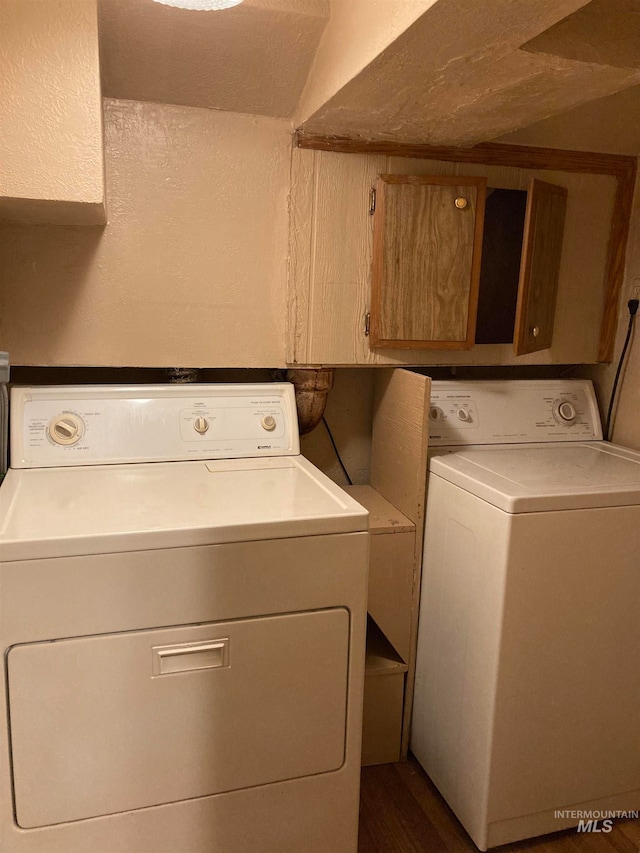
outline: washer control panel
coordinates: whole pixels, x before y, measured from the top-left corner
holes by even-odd
[[[190,385],[13,387],[11,394],[11,467],[46,467],[137,462],[295,455],[300,453],[294,390],[290,383],[265,383],[258,385]]]
[[[433,381],[429,419],[431,446],[443,446],[547,442],[602,440],[602,434],[598,409],[592,383],[587,380],[510,380],[484,381]]]

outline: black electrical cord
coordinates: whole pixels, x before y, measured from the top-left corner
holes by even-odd
[[[612,389],[604,433],[605,440],[610,440],[610,435],[613,411],[616,397],[618,383],[621,373],[633,331],[635,318],[637,314],[640,300],[633,299],[628,301],[629,319],[627,332],[617,369]]]
[[[349,485],[354,485],[342,460],[335,441],[331,431],[325,417],[323,415],[322,421],[327,431],[338,461],[344,473]]]

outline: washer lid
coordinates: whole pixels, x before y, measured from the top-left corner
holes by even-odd
[[[430,471],[509,513],[553,511],[571,509],[640,505],[640,454],[604,442],[520,445],[500,445],[451,451],[437,451],[431,458]]]
[[[0,490],[0,561],[19,560],[143,550],[360,531],[368,529],[368,512],[303,457],[137,464],[39,469],[10,470]]]

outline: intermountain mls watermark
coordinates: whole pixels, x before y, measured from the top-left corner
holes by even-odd
[[[608,833],[612,831],[613,825],[613,821],[617,819],[638,819],[640,816],[640,810],[636,811],[608,810],[556,810],[554,813],[554,818],[578,820],[577,832]]]

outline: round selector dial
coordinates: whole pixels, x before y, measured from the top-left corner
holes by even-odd
[[[204,435],[208,430],[210,425],[208,420],[202,416],[198,416],[194,422],[194,430],[201,435]]]
[[[438,406],[431,406],[429,414],[429,419],[432,421],[437,421],[444,420],[444,413],[442,409]]]
[[[472,423],[472,417],[471,412],[467,409],[463,408],[459,408],[456,413],[458,419],[465,423]]]
[[[71,413],[64,413],[53,418],[49,424],[48,430],[50,438],[58,445],[67,446],[77,443],[82,437],[84,433],[84,424],[80,417]]]
[[[554,407],[554,412],[556,419],[567,424],[575,422],[577,415],[575,407],[570,401],[564,400],[559,400]]]
[[[261,420],[261,426],[267,431],[273,431],[276,426],[276,422],[275,418],[271,415],[265,415]]]

